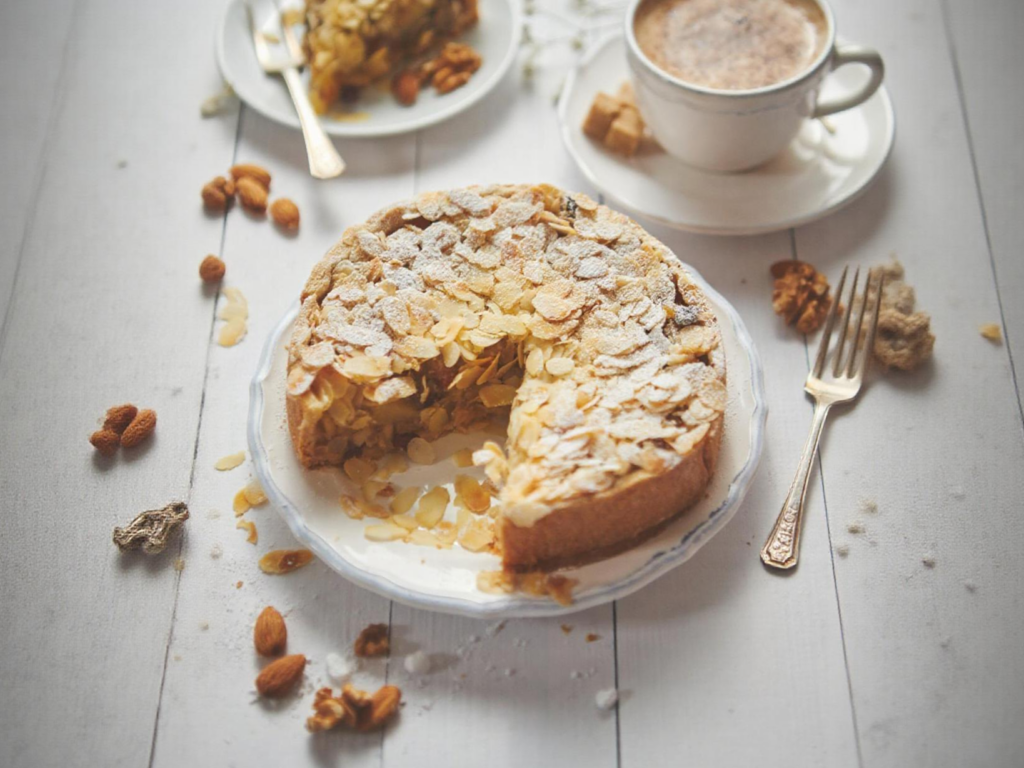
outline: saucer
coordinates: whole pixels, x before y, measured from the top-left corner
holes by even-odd
[[[445,550],[399,542],[372,542],[363,535],[367,520],[356,521],[344,514],[338,501],[342,493],[358,496],[359,492],[339,468],[305,469],[298,463],[289,433],[285,404],[287,356],[286,343],[299,307],[294,305],[270,334],[250,390],[248,441],[257,476],[271,501],[299,541],[341,576],[374,592],[415,608],[483,618],[502,618],[561,615],[604,604],[630,594],[692,557],[737,511],[751,483],[762,452],[767,406],[762,368],[754,343],[737,311],[687,266],[710,300],[717,315],[728,365],[726,423],[716,470],[704,498],[646,541],[607,559],[560,572],[578,581],[571,606],[522,594],[490,594],[477,589],[477,574],[501,568],[497,555],[470,552],[457,546]],[[480,446],[480,440],[491,436],[450,434],[434,443],[439,461],[429,466],[414,466],[395,478],[402,485],[450,487],[456,467],[449,458],[457,449]],[[479,467],[458,470],[483,480]]]
[[[581,126],[597,91],[614,93],[629,76],[622,35],[614,35],[595,46],[567,79],[559,100],[558,112],[564,144],[586,177],[617,205],[664,224],[692,232],[723,235],[750,235],[790,228],[819,219],[854,200],[878,174],[891,151],[895,136],[895,115],[884,85],[862,105],[821,120],[808,120],[788,149],[765,165],[746,172],[729,174],[704,171],[685,164],[655,146],[642,149],[631,159],[610,152],[583,134]],[[849,92],[858,86],[864,74],[847,65],[829,74],[822,89],[825,97]]]
[[[467,43],[480,53],[483,63],[466,85],[442,96],[431,89],[423,89],[414,105],[402,106],[394,99],[385,81],[381,87],[364,87],[358,101],[348,110],[321,116],[320,123],[328,134],[344,137],[378,137],[414,131],[443,121],[469,108],[497,86],[514,61],[518,50],[521,25],[518,3],[514,0],[479,0],[480,19],[476,26],[459,36],[458,41]],[[246,0],[234,0],[227,4],[216,35],[216,57],[222,75],[245,104],[271,120],[298,129],[299,122],[285,83],[280,76],[266,74],[257,63],[245,8]],[[257,4],[260,22],[265,23],[274,4]],[[305,85],[310,80],[307,67],[300,74]]]

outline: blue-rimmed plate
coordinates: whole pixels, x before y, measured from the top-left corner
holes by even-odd
[[[358,493],[339,469],[305,470],[296,459],[287,426],[285,409],[286,343],[299,306],[293,307],[269,336],[251,387],[248,439],[257,474],[271,500],[298,539],[330,567],[348,579],[376,593],[414,607],[475,617],[502,618],[565,615],[626,596],[690,558],[738,510],[761,457],[767,409],[761,364],[749,334],[735,309],[687,266],[706,291],[719,317],[727,363],[729,396],[719,464],[706,498],[648,541],[614,557],[562,573],[579,580],[572,606],[562,606],[548,599],[483,593],[476,588],[477,573],[501,567],[497,556],[468,552],[456,546],[447,551],[400,542],[374,543],[364,537],[365,525],[379,521],[355,521],[344,514],[338,502],[342,492]],[[439,461],[430,467],[416,466],[393,479],[398,486],[450,484],[457,470],[449,457],[460,448],[480,445],[486,436],[451,435],[436,443]]]

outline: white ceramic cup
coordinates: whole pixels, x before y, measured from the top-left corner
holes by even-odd
[[[695,167],[724,172],[747,170],[762,164],[783,151],[797,135],[805,119],[821,117],[855,107],[871,97],[884,79],[884,63],[877,51],[860,45],[837,44],[834,15],[825,0],[815,0],[827,22],[827,38],[817,59],[798,75],[771,85],[751,90],[718,90],[691,84],[672,76],[653,63],[638,45],[633,22],[641,0],[630,0],[625,22],[627,57],[640,110],[653,136],[668,153]],[[871,70],[868,82],[859,90],[836,99],[818,101],[819,90],[827,74],[840,66],[853,63],[865,65]]]

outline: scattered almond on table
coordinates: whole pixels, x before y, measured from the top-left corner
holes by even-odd
[[[157,420],[156,412],[151,409],[145,409],[137,413],[121,435],[120,440],[122,448],[132,448],[141,443],[155,431]]]
[[[271,204],[270,209],[271,217],[276,225],[286,230],[293,231],[298,229],[300,221],[300,213],[296,204],[288,198],[279,198]]]
[[[306,663],[306,657],[301,654],[293,654],[276,660],[265,667],[256,678],[255,685],[256,689],[261,696],[274,698],[284,696],[294,688],[303,674]]]
[[[256,652],[263,656],[275,656],[284,652],[287,644],[287,627],[283,617],[277,609],[272,606],[267,606],[258,616],[254,626],[254,644]]]
[[[226,272],[226,265],[221,259],[214,255],[210,254],[203,259],[199,267],[199,274],[202,280],[209,283],[218,282],[223,278]]]
[[[246,530],[248,534],[246,541],[251,544],[256,545],[258,542],[258,533],[257,528],[254,522],[247,520],[238,520],[236,523],[236,528]]]
[[[203,186],[201,194],[205,207],[210,211],[218,212],[226,210],[234,198],[236,191],[235,182],[222,176],[218,176]]]

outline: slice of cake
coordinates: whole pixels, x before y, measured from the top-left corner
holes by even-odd
[[[316,111],[323,114],[340,98],[346,89],[363,87],[387,77],[396,67],[451,40],[477,22],[477,0],[306,0],[307,33],[304,40],[310,71],[310,100]]]

